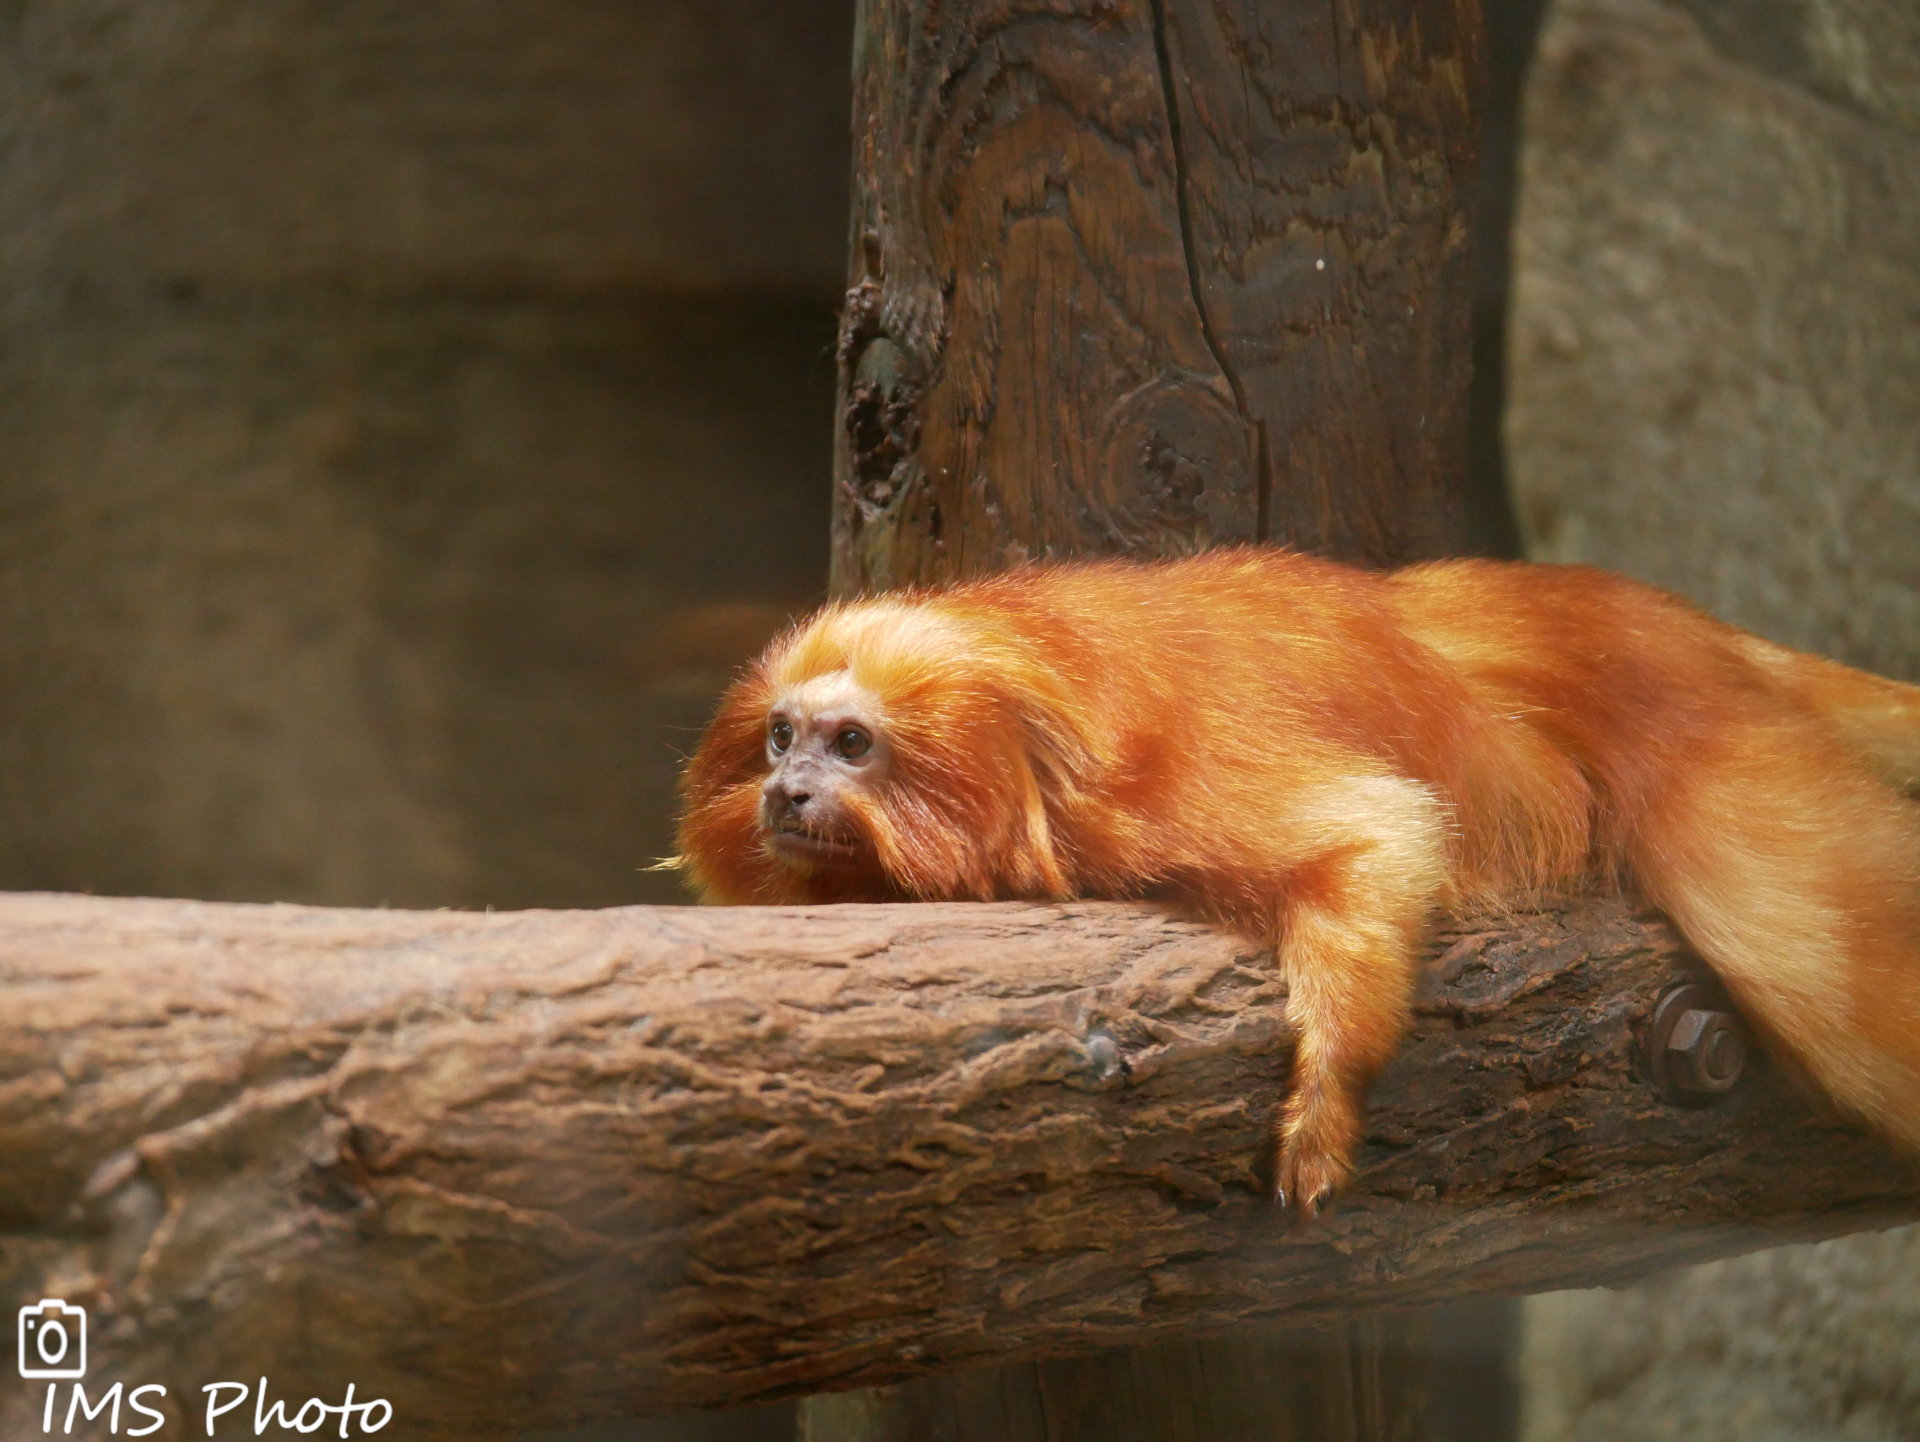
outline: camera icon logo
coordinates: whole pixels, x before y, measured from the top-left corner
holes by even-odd
[[[20,1376],[26,1379],[80,1379],[86,1372],[86,1313],[83,1307],[68,1305],[63,1299],[44,1299],[35,1306],[23,1307],[18,1312],[18,1364]]]

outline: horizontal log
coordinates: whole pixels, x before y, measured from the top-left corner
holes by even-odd
[[[1453,924],[1435,937],[1410,1044],[1374,1090],[1358,1188],[1328,1220],[1294,1231],[1266,1200],[1267,1133],[1287,1062],[1284,993],[1268,957],[1207,928],[1139,907],[1108,904],[414,913],[21,895],[0,898],[0,1285],[9,1298],[65,1297],[93,1315],[91,1394],[115,1380],[167,1384],[166,1406],[198,1417],[207,1383],[268,1377],[273,1397],[390,1399],[399,1437],[462,1437],[879,1383],[939,1369],[1502,1292],[1618,1280],[1660,1266],[1920,1217],[1920,1171],[1762,1067],[1700,1111],[1664,1104],[1636,1056],[1656,998],[1691,965],[1668,929],[1613,900],[1578,898],[1531,916]],[[0,1436],[38,1435],[43,1391],[0,1392]]]

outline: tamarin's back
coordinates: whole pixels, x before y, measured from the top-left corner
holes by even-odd
[[[1911,1144],[1920,1145],[1920,810],[1905,795],[1920,770],[1920,691],[1765,643],[1657,590],[1590,569],[1460,560],[1372,574],[1289,552],[1232,549],[1181,561],[1044,567],[826,609],[777,645],[729,696],[690,771],[683,848],[698,885],[722,901],[1167,895],[1254,936],[1278,938],[1300,1040],[1282,1134],[1281,1190],[1309,1202],[1340,1183],[1357,1124],[1357,1083],[1382,1063],[1405,1021],[1417,935],[1435,905],[1517,899],[1593,868],[1621,874],[1672,916],[1754,1019],[1833,1096]],[[817,769],[829,789],[846,783],[839,821],[807,840],[813,782],[787,784],[766,728],[807,724],[808,697],[874,731],[891,760],[864,781]],[[767,834],[815,856],[772,860]]]
[[[1461,862],[1486,859],[1504,889],[1549,881],[1582,863],[1594,843],[1610,865],[1638,817],[1725,747],[1728,727],[1757,728],[1818,752],[1840,773],[1872,774],[1896,793],[1920,782],[1920,690],[1771,644],[1707,615],[1682,598],[1595,568],[1467,559],[1375,574],[1286,551],[1230,549],[1165,563],[1099,562],[1024,570],[953,586],[928,603],[1009,631],[1069,674],[1084,700],[1077,721],[1103,739],[1139,732],[1203,743],[1252,767],[1286,764],[1267,742],[1335,741],[1438,789],[1457,813],[1519,806],[1556,814],[1570,842],[1502,871],[1496,836]],[[1486,830],[1510,832],[1517,818],[1487,816]],[[1455,816],[1471,840],[1472,819]]]

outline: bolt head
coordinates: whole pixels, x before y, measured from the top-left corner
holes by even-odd
[[[1737,1018],[1730,1013],[1710,1008],[1689,1008],[1677,1020],[1665,1048],[1669,1073],[1683,1089],[1705,1095],[1727,1092],[1737,1083],[1747,1061],[1747,1045]]]

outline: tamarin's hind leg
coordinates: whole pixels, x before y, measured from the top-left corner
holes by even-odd
[[[1893,792],[1824,729],[1806,718],[1788,717],[1733,726],[1708,755],[1695,757],[1629,841],[1629,861],[1647,898],[1666,911],[1724,980],[1742,1009],[1829,1095],[1898,1140],[1920,1148],[1920,809]]]
[[[1311,1219],[1347,1182],[1352,1174],[1352,1154],[1360,1138],[1366,1085],[1393,1054],[1408,1022],[1417,941],[1445,886],[1444,815],[1429,792],[1414,782],[1363,776],[1323,789],[1298,821],[1318,846],[1310,860],[1292,869],[1281,905],[1279,957],[1288,983],[1287,1014],[1296,1039],[1289,1091],[1278,1122],[1279,1150],[1275,1175],[1276,1199]]]

